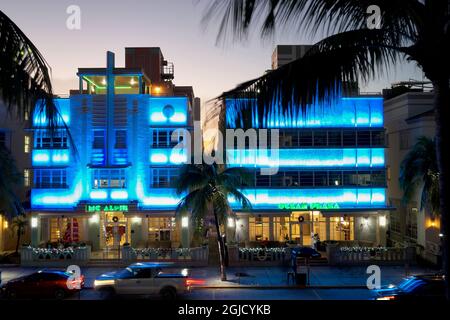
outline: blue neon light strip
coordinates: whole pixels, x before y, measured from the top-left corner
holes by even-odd
[[[33,149],[32,152],[32,166],[49,166],[68,165],[70,158],[68,149],[56,150],[58,149]]]
[[[386,190],[381,188],[337,188],[335,189],[245,189],[243,192],[252,204],[253,209],[278,209],[279,204],[298,203],[309,203],[332,204],[337,203],[339,207],[345,209],[357,208],[386,207]],[[239,206],[235,200],[230,197],[230,202],[233,208],[238,208]]]
[[[342,149],[283,149],[271,151],[267,149],[231,150],[227,150],[227,163],[229,166],[252,167],[287,167],[310,168],[322,167],[329,168],[346,168],[369,167],[384,167],[385,163],[384,149],[380,148],[371,149],[367,148],[356,149],[350,148],[344,148]]]
[[[187,161],[186,150],[178,148],[172,149],[151,149],[150,152],[150,159],[149,159],[151,164],[160,165],[168,164],[177,165],[188,162]]]
[[[55,104],[60,114],[66,125],[70,125],[70,99],[56,98],[58,99],[54,99]],[[48,124],[48,122],[44,114],[37,113],[38,109],[39,108],[36,108],[36,112],[33,116],[33,126],[39,127],[40,126],[44,126]],[[62,125],[63,123],[61,122],[57,125]]]
[[[308,108],[305,115],[300,112],[294,115],[291,114],[287,115],[273,107],[261,124],[256,116],[256,110],[253,111],[253,128],[309,128],[332,127],[344,127],[348,128],[357,127],[370,127],[379,128],[383,127],[384,120],[383,111],[383,98],[371,97],[353,97],[339,99],[331,106],[313,105]],[[226,100],[227,110],[226,117],[228,128],[236,128],[236,121],[239,117],[239,104],[233,100]]]
[[[151,97],[149,100],[149,121],[150,125],[187,125],[187,117],[188,99],[185,97]],[[165,107],[170,105],[173,109],[173,113],[165,113]]]

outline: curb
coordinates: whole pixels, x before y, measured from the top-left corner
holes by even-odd
[[[249,285],[247,286],[244,285],[240,286],[203,286],[193,287],[193,290],[222,289],[256,289],[263,290],[286,289],[342,289],[367,289],[367,286],[359,285],[321,285],[299,286],[292,286],[284,285],[276,286],[278,285],[270,286],[265,286]]]

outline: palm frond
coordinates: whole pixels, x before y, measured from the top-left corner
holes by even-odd
[[[294,61],[255,79],[242,84],[230,91],[224,93],[218,98],[226,102],[231,99],[234,103],[235,123],[230,125],[249,127],[257,127],[269,117],[282,117],[295,115],[301,112],[306,113],[307,109],[319,104],[323,106],[329,105],[341,95],[341,82],[354,83],[360,79],[367,81],[380,74],[396,62],[404,47],[402,37],[392,37],[391,33],[383,30],[371,30],[366,29],[345,32],[331,36],[321,41],[312,47],[303,58]]]
[[[30,40],[9,17],[0,10],[0,97],[5,103],[10,113],[16,113],[16,117],[22,120],[26,119],[26,114],[31,116],[35,114],[42,115],[48,120],[48,126],[52,130],[57,127],[58,122],[61,118],[55,105],[53,98],[52,86],[49,71],[49,66],[39,51]]]
[[[234,39],[242,40],[247,38],[252,26],[260,28],[262,36],[271,36],[275,30],[297,30],[314,36],[318,33],[329,35],[333,33],[365,28],[368,15],[367,8],[372,5],[377,5],[381,10],[381,27],[394,33],[401,34],[410,39],[415,37],[418,29],[423,25],[424,13],[424,4],[417,0],[336,0],[332,1],[326,0],[213,0],[204,12],[203,22],[206,26],[211,22],[221,21],[217,41],[225,41],[231,32]]]

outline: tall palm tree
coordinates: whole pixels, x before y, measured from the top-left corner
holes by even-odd
[[[405,157],[400,166],[400,178],[399,176],[400,185],[404,192],[404,200],[409,201],[413,199],[417,192],[421,190],[421,210],[424,209],[430,210],[433,216],[439,215],[439,172],[437,167],[435,141],[427,137],[423,136],[418,138],[417,142],[409,153]]]
[[[255,79],[242,84],[233,90],[224,93],[220,98],[236,98],[239,104],[237,112],[241,114],[249,127],[253,124],[251,117],[246,116],[252,108],[258,108],[259,112],[258,116],[262,118],[268,114],[295,115],[305,111],[310,104],[317,101],[328,105],[339,94],[341,82],[354,82],[360,79],[367,81],[377,77],[401,59],[413,61],[421,68],[425,75],[433,83],[436,126],[436,155],[439,172],[439,184],[441,223],[443,238],[443,266],[447,287],[447,297],[450,298],[449,278],[450,274],[449,252],[450,176],[450,153],[444,151],[445,146],[450,145],[450,91],[449,87],[450,73],[450,6],[447,0],[260,0],[216,0],[209,2],[205,15],[205,22],[220,22],[219,39],[225,39],[231,29],[235,39],[246,39],[253,25],[260,25],[262,36],[267,36],[280,27],[309,34],[313,37],[319,34],[326,37],[317,43],[301,58]],[[368,25],[368,8],[376,4],[381,10],[380,25],[374,28]]]
[[[191,221],[199,221],[207,216],[212,209],[216,231],[219,250],[221,280],[226,282],[225,261],[225,255],[226,249],[220,229],[220,225],[225,223],[227,216],[233,215],[229,202],[229,196],[239,203],[243,209],[251,208],[250,202],[238,188],[246,184],[249,180],[249,176],[245,169],[239,168],[221,168],[215,163],[211,165],[204,163],[202,164],[186,164],[181,168],[179,176],[174,185],[178,195],[186,194],[180,201],[177,208],[178,213],[191,212]]]
[[[21,121],[25,121],[31,115],[39,115],[45,117],[50,133],[54,133],[55,129],[62,118],[54,103],[49,67],[42,55],[32,42],[4,12],[0,10],[0,100],[4,102],[9,115]],[[11,168],[11,170],[0,170],[0,189],[2,205],[8,207],[6,212],[17,214],[22,210],[20,203],[12,191],[18,176],[10,154],[7,150],[0,150],[0,168]]]
[[[25,233],[25,230],[28,225],[28,221],[24,215],[19,215],[13,219],[12,225],[12,229],[15,233],[16,231],[17,239],[15,252],[17,255],[19,247],[21,238]]]
[[[10,217],[15,216],[22,213],[22,208],[20,200],[15,194],[15,188],[20,186],[22,181],[23,181],[21,173],[17,169],[15,162],[9,150],[5,147],[0,145],[0,210],[6,213],[6,216],[10,218]]]

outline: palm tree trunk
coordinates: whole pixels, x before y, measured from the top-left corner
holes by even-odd
[[[450,134],[449,130],[450,116],[450,101],[449,78],[445,78],[433,81],[434,91],[434,101],[436,124],[436,148],[439,173],[440,210],[441,222],[441,233],[444,235],[441,237],[443,266],[443,271],[445,275],[446,289],[447,299],[450,299],[449,273],[449,255],[450,255],[448,243],[449,229],[450,199],[450,174],[449,170],[450,160],[450,153],[446,149],[450,144]]]
[[[219,223],[217,213],[215,209],[213,210],[214,214],[214,219],[218,240],[219,253],[220,265],[221,281],[226,281],[227,280],[226,276],[225,265],[224,263],[225,259],[224,251],[225,251],[223,240],[221,235]]]
[[[21,232],[20,227],[17,232],[17,241],[16,246],[15,253],[18,253],[19,245],[20,244]]]

